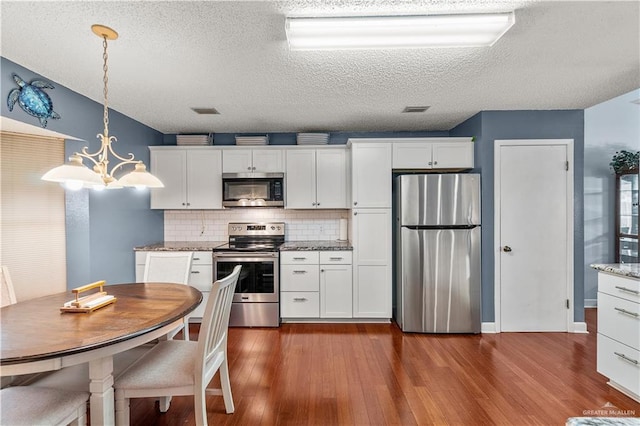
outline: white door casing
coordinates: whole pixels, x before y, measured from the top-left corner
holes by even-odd
[[[495,331],[573,331],[573,140],[495,140],[494,214],[495,226]]]

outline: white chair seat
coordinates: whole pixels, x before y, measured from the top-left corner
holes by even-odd
[[[128,393],[135,394],[135,389],[143,389],[148,393],[149,387],[158,391],[157,396],[167,395],[166,389],[172,389],[171,395],[181,395],[179,388],[185,388],[185,395],[192,395],[195,383],[194,370],[197,355],[198,341],[181,341],[169,340],[159,342],[154,348],[142,357],[122,376],[117,378],[119,387],[126,388]]]
[[[26,425],[66,425],[72,422],[79,425],[86,425],[86,406],[89,396],[89,392],[81,392],[63,391],[56,389],[28,386],[7,387],[0,391],[1,410],[0,419],[0,424],[9,426]]]

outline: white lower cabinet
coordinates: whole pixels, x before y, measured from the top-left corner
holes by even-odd
[[[391,209],[358,209],[353,211],[353,232],[354,242],[353,261],[354,265],[353,276],[353,318],[381,318],[390,319],[392,315],[392,284],[391,261]]]
[[[610,379],[610,385],[640,402],[640,279],[618,276],[600,272],[598,276],[598,302],[597,371],[606,376]]]
[[[352,318],[352,251],[292,251],[290,252],[281,252],[280,263],[281,317],[285,319]]]
[[[196,288],[202,292],[203,298],[201,303],[189,316],[191,322],[201,322],[201,321],[212,286],[213,282],[212,257],[212,252],[208,251],[197,251],[193,253],[192,263],[189,281],[189,285]],[[147,251],[135,251],[135,260],[136,282],[143,282],[144,273]]]

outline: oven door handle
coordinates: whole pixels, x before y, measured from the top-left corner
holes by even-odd
[[[214,259],[219,258],[225,259],[228,258],[234,258],[240,261],[250,261],[254,259],[273,259],[278,258],[278,252],[262,253],[254,253],[248,254],[250,253],[226,252],[221,253],[214,253],[213,256]]]

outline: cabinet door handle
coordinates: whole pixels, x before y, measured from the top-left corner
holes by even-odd
[[[434,161],[433,164],[436,165],[438,164],[437,161]]]
[[[430,161],[429,160],[428,165],[432,165],[432,162]]]
[[[357,216],[358,213],[356,212],[354,212],[354,216]]]
[[[190,206],[190,203],[187,203],[187,206]]]
[[[304,274],[308,272],[304,270],[303,270],[294,270],[293,273],[296,274]]]
[[[183,202],[182,205],[185,206],[187,204]]]
[[[312,206],[316,206],[316,203],[314,202],[313,201]]]
[[[512,248],[509,246],[504,246],[503,249],[504,252],[508,252],[507,253],[512,251]]]
[[[297,297],[293,298],[293,301],[296,302],[303,302],[307,301],[307,298],[301,297]]]
[[[354,201],[353,205],[354,203],[354,206],[357,206],[358,202],[357,204],[357,201]]]
[[[252,170],[256,170],[256,167],[252,167]]]
[[[248,165],[247,170],[252,170],[251,166],[249,166]]]
[[[341,260],[344,258],[340,257],[331,257],[328,259],[335,261]]]
[[[628,311],[624,309],[616,307],[614,307],[615,310],[627,315],[634,316],[632,317],[638,318],[640,315],[636,313]]]
[[[193,260],[200,260],[200,258],[195,258],[194,256]]]
[[[201,272],[199,271],[195,270],[197,271],[191,271],[191,274],[198,274]]]
[[[320,204],[321,203],[316,203],[316,206],[319,206]]]
[[[636,365],[640,364],[639,363],[639,361],[628,357],[621,353],[615,352],[614,353],[614,354],[623,359]]]
[[[326,271],[323,269],[321,269],[320,272],[323,273]]]
[[[620,290],[623,291],[638,295],[640,295],[640,291],[632,290],[634,289],[629,289],[625,287],[617,286],[615,286],[615,288]]]
[[[306,257],[294,257],[293,260],[306,260]]]

